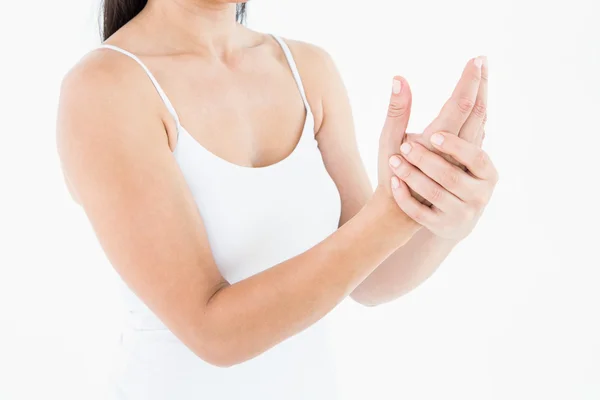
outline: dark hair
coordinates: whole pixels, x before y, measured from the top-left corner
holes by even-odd
[[[101,29],[101,33],[103,40],[105,40],[136,16],[147,5],[147,0],[103,0],[101,14],[102,18]],[[236,21],[243,24],[246,19],[246,3],[236,4]]]

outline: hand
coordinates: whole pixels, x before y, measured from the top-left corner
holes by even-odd
[[[485,136],[485,124],[487,120],[487,106],[489,71],[487,58],[483,56],[469,61],[463,71],[462,75],[451,96],[444,106],[436,119],[426,128],[422,134],[407,134],[404,140],[408,142],[416,142],[435,152],[430,142],[430,138],[433,133],[439,131],[446,131],[452,133],[469,142],[480,146]],[[438,153],[455,165],[459,165],[458,161],[447,155]]]
[[[422,134],[409,134],[405,136],[404,141],[409,143],[416,142],[440,155],[453,164],[466,171],[466,167],[450,156],[436,151],[430,142],[431,135],[438,130],[452,133],[469,142],[480,146],[485,136],[485,125],[487,118],[487,107],[488,79],[489,71],[486,57],[479,57],[469,61],[465,67],[461,77],[450,98],[445,104],[437,118],[426,128]],[[412,195],[424,204],[432,205],[412,190]]]
[[[391,199],[392,195],[390,184],[390,180],[393,175],[388,166],[388,161],[390,157],[396,153],[405,139],[406,131],[410,115],[412,100],[412,96],[410,88],[407,81],[401,77],[395,76],[393,81],[391,97],[387,113],[387,117],[380,137],[379,146],[378,175],[378,188],[387,193]]]
[[[430,139],[430,143],[437,151],[451,156],[469,170],[464,171],[418,143],[404,143],[401,148],[404,157],[394,156],[390,157],[390,165],[395,175],[392,179],[392,192],[397,204],[406,214],[438,236],[449,239],[463,239],[472,231],[491,196],[498,179],[497,171],[486,153],[476,144],[471,143],[451,133],[445,132],[435,132]],[[422,204],[411,195],[409,188],[431,203],[431,207]]]
[[[487,58],[483,56],[469,61],[463,71],[462,75],[453,92],[436,119],[420,134],[410,134],[405,137],[406,142],[416,142],[426,147],[430,150],[436,151],[430,142],[431,135],[435,132],[440,131],[450,132],[467,141],[481,146],[485,135],[485,124],[487,120],[487,106],[489,71]],[[438,153],[455,165],[459,165],[458,161],[447,155]]]
[[[393,224],[400,224],[407,225],[416,232],[422,227],[419,224],[407,215],[396,203],[390,184],[393,174],[389,167],[388,159],[396,153],[404,140],[409,119],[412,101],[412,95],[407,81],[401,77],[397,76],[393,79],[391,98],[389,105],[386,120],[380,138],[379,149],[378,172],[378,185],[371,200],[382,205]]]

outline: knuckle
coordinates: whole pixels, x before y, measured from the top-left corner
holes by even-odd
[[[487,106],[485,103],[481,103],[477,102],[473,107],[473,108],[472,112],[478,117],[484,120],[484,124],[487,119]]]
[[[406,115],[408,108],[407,104],[406,104],[402,102],[392,101],[389,106],[388,109],[387,116],[391,118],[400,118]]]
[[[465,207],[462,212],[461,215],[462,220],[465,221],[470,221],[474,219],[476,215],[476,210],[472,207]]]
[[[460,97],[456,102],[457,109],[463,114],[469,114],[472,110],[474,106],[474,101],[466,97]]]
[[[473,207],[477,210],[482,210],[487,204],[489,200],[487,195],[485,194],[480,194],[482,193],[474,195],[474,196],[472,200]]]
[[[447,154],[443,154],[442,152],[441,156],[449,163],[455,166],[464,170],[465,167],[453,157]]]
[[[416,209],[406,213],[416,222],[422,224],[424,221],[424,213],[419,210]]]
[[[408,156],[411,160],[412,163],[416,165],[421,165],[423,161],[423,151],[417,146],[413,146],[413,147],[411,151]]]
[[[450,188],[454,188],[458,185],[459,181],[459,176],[457,172],[454,168],[445,168],[442,174],[441,178],[441,182],[444,187]]]
[[[474,162],[476,167],[483,170],[488,168],[490,163],[489,157],[488,156],[486,152],[482,150],[481,150],[479,151],[478,151],[475,157],[475,161]]]
[[[404,180],[405,180],[411,177],[412,171],[413,170],[409,167],[405,165],[402,165],[398,170],[398,176]]]
[[[429,200],[433,203],[439,202],[439,201],[443,199],[444,195],[444,194],[443,190],[439,187],[435,186],[429,190]]]

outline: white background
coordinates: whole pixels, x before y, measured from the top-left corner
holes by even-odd
[[[600,263],[598,259],[599,194],[600,30],[597,20],[600,10],[597,0],[452,0],[389,0],[367,1],[301,0],[252,0],[249,5],[249,27],[318,44],[332,54],[346,83],[354,111],[361,152],[374,179],[377,138],[382,126],[392,75],[403,74],[410,81],[415,97],[410,131],[419,132],[433,118],[452,89],[467,59],[482,53],[489,56],[491,72],[490,117],[485,144],[502,177],[493,200],[475,232],[457,248],[438,272],[420,288],[395,303],[370,310],[345,301],[334,313],[336,342],[343,399],[512,399],[600,399]],[[59,84],[66,71],[85,53],[98,44],[96,0],[15,1],[3,0],[0,15],[0,112],[2,116],[0,238],[0,399],[98,399],[118,323],[116,276],[101,251],[82,211],[71,201],[63,184],[55,148],[55,119]]]

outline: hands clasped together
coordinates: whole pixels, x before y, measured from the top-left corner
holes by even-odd
[[[416,222],[440,237],[459,240],[467,236],[475,226],[490,198],[498,179],[498,173],[486,152],[481,149],[486,119],[488,80],[487,60],[482,56],[469,61],[450,99],[446,102],[437,118],[420,134],[406,135],[412,101],[410,88],[406,80],[400,77],[394,77],[392,95],[388,115],[380,140],[379,171],[379,188],[388,191],[400,209]]]

